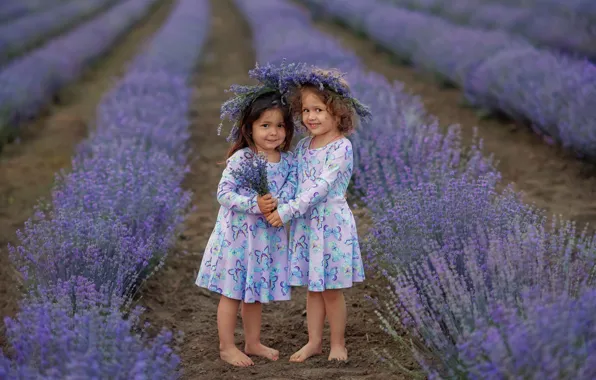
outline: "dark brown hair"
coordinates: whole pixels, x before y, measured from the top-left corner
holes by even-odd
[[[252,136],[252,124],[259,119],[266,110],[278,109],[282,112],[284,123],[284,127],[286,134],[284,142],[280,147],[280,151],[288,151],[292,142],[294,131],[294,127],[291,113],[289,107],[283,104],[280,93],[270,92],[257,97],[247,109],[245,109],[240,119],[241,123],[238,137],[233,143],[227,154],[227,158],[231,157],[236,152],[244,148],[248,147],[256,153],[256,148]]]
[[[292,92],[290,96],[290,107],[292,112],[295,117],[299,117],[302,122],[302,94],[306,91],[310,91],[322,100],[321,101],[326,105],[328,111],[331,115],[339,118],[339,131],[346,136],[353,132],[355,125],[354,120],[355,116],[355,112],[350,102],[333,91],[326,89],[322,90],[316,86],[307,84]]]

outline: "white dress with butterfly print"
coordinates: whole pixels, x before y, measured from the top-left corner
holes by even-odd
[[[230,170],[238,168],[239,163],[252,153],[248,147],[237,152],[229,158],[218,187],[217,198],[221,205],[214,230],[207,244],[195,284],[233,299],[241,300],[247,303],[277,301],[290,299],[287,239],[285,227],[275,228],[268,224],[258,208],[256,192],[239,187]],[[295,194],[295,176],[289,176],[292,165],[292,154],[282,152],[280,163],[269,163],[267,171],[270,193],[282,203]]]
[[[299,141],[294,154],[294,160],[297,186],[295,198],[284,204],[278,205],[278,211],[283,222],[291,221],[289,244],[290,260],[290,286],[308,286],[309,291],[322,291],[326,289],[338,289],[351,287],[355,282],[362,282],[365,277],[354,217],[345,198],[346,192],[353,172],[353,154],[351,141],[345,137],[318,149],[310,149],[311,136]]]

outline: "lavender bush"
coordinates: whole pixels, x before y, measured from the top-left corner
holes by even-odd
[[[18,18],[56,6],[57,6],[66,1],[67,0],[4,0],[0,6],[0,22],[12,21]]]
[[[596,66],[589,62],[533,47],[526,41],[503,32],[481,30],[453,25],[437,17],[400,8],[380,0],[365,3],[371,8],[367,13],[356,12],[350,15],[345,12],[356,7],[346,7],[354,0],[333,0],[332,5],[322,6],[322,0],[304,0],[318,11],[324,9],[331,17],[340,18],[349,24],[354,19],[361,20],[364,32],[373,39],[395,54],[431,72],[438,77],[458,85],[464,89],[468,102],[477,107],[504,112],[514,119],[529,121],[534,130],[547,137],[547,141],[555,140],[581,157],[592,160],[596,159]]]
[[[18,123],[36,115],[54,94],[65,85],[77,79],[93,60],[101,56],[116,42],[118,38],[145,15],[157,0],[128,0],[113,7],[109,11],[57,38],[40,48],[12,62],[0,70],[0,147],[8,139],[18,134]]]
[[[524,0],[520,1],[514,0],[490,0],[496,3],[512,6],[521,6],[535,10],[542,9],[548,12],[568,17],[575,17],[581,20],[596,20],[596,7],[593,1],[587,0]]]
[[[563,295],[573,297],[594,286],[594,266],[595,238],[584,234],[579,235],[571,223],[556,223],[548,233],[543,225],[532,225],[520,220],[513,220],[507,227],[507,234],[500,228],[488,229],[483,224],[472,224],[471,228],[476,230],[462,249],[438,244],[433,240],[425,241],[429,251],[425,260],[396,268],[399,273],[391,277],[393,281],[394,302],[383,302],[382,320],[386,329],[395,335],[395,325],[406,327],[425,343],[427,350],[416,350],[417,357],[429,373],[438,372],[447,373],[451,376],[467,376],[473,372],[468,366],[478,360],[473,366],[481,364],[482,358],[472,359],[472,352],[468,350],[468,365],[463,365],[461,347],[468,334],[476,335],[476,328],[484,329],[486,324],[507,329],[507,324],[493,319],[496,305],[523,314],[525,310],[519,301],[530,297],[536,302]],[[537,346],[527,354],[541,355],[541,347]],[[438,366],[427,359],[429,355],[442,364]],[[566,343],[558,340],[554,345]]]
[[[362,124],[353,138],[355,151],[355,187],[371,214],[373,226],[369,239],[367,264],[386,276],[391,292],[380,292],[379,317],[385,330],[400,341],[402,328],[409,329],[415,345],[404,339],[402,343],[413,350],[428,375],[437,377],[482,378],[490,373],[482,370],[501,366],[503,378],[514,372],[509,365],[523,360],[523,355],[512,359],[510,351],[498,351],[503,355],[492,359],[478,356],[489,346],[482,345],[481,337],[491,325],[496,307],[507,308],[518,315],[519,325],[507,339],[522,340],[525,327],[539,321],[537,314],[526,313],[521,300],[532,300],[537,307],[556,297],[576,298],[594,286],[595,237],[578,234],[573,225],[565,222],[547,226],[543,211],[523,203],[519,194],[509,188],[498,190],[500,176],[491,158],[482,154],[482,142],[477,139],[471,147],[462,147],[458,126],[450,127],[447,134],[441,133],[436,120],[425,112],[419,100],[403,92],[400,83],[389,84],[382,76],[365,72],[359,61],[328,37],[316,31],[303,15],[277,17],[277,7],[287,8],[288,2],[281,0],[235,0],[252,27],[259,62],[302,61],[323,66],[338,66],[349,73],[348,80],[355,95],[372,109],[373,119]],[[581,367],[584,359],[593,357],[594,340],[590,334],[579,350],[586,349],[577,360],[571,356],[577,353],[567,333],[582,329],[556,324],[550,346],[568,350],[556,351],[528,345],[524,356],[532,355],[536,363],[550,363],[551,355],[558,355],[557,362],[546,368],[570,372],[569,378],[582,378],[590,366]],[[392,35],[411,42],[412,54],[424,46],[408,33],[408,25],[421,21],[422,17],[407,18],[411,12],[399,18],[388,16],[403,33]],[[383,11],[371,11],[354,16],[370,27],[383,18]],[[342,0],[318,2],[319,6],[339,11]],[[438,33],[441,29],[427,23],[419,25],[415,30],[425,32],[423,26]],[[465,64],[474,67],[485,59],[479,56],[477,64],[472,58]],[[402,367],[410,378],[420,375]],[[500,49],[500,40],[496,37],[492,49]],[[502,323],[497,328],[507,329],[509,325]],[[340,12],[346,12],[356,7],[346,7]]]
[[[142,66],[152,61],[152,56],[145,60],[139,60],[136,66],[140,69],[131,70],[127,76],[121,80],[99,106],[96,123],[103,126],[78,148],[78,153],[84,155],[93,155],[93,151],[115,139],[132,140],[138,145],[138,149],[142,149],[148,152],[161,151],[182,165],[186,162],[189,152],[187,142],[190,136],[188,129],[189,122],[185,116],[189,106],[191,91],[186,84],[187,77],[180,75],[174,75],[168,70],[148,69]],[[195,62],[185,53],[186,62]],[[122,128],[122,120],[127,120],[126,128]],[[163,108],[171,111],[164,114]],[[161,120],[160,124],[154,121]]]
[[[431,14],[448,19],[453,22],[468,26],[487,29],[497,29],[515,34],[527,39],[537,46],[550,48],[576,56],[586,57],[592,60],[596,59],[596,48],[591,42],[596,36],[596,31],[590,24],[590,16],[581,12],[579,6],[573,12],[556,12],[550,7],[538,4],[533,5],[514,3],[508,5],[467,0],[456,0],[452,1],[438,0],[431,2],[424,0],[384,0],[399,7]]]
[[[171,333],[165,331],[150,341],[143,329],[136,332],[143,309],[135,308],[125,320],[118,309],[101,294],[96,291],[93,283],[80,277],[59,285],[58,290],[51,296],[36,294],[22,302],[22,307],[15,319],[6,318],[6,333],[12,348],[12,362],[0,355],[0,379],[63,379],[67,378],[94,379],[169,379],[178,378],[177,368],[181,359],[169,346],[173,337]],[[73,297],[77,299],[77,306],[73,308]]]
[[[0,65],[4,64],[15,57],[31,48],[48,40],[96,13],[104,9],[115,2],[113,0],[94,0],[82,2],[71,1],[63,4],[58,4],[54,7],[46,11],[35,13],[7,23],[0,25]]]
[[[421,182],[412,189],[403,190],[391,195],[392,205],[387,204],[384,210],[372,214],[374,224],[370,231],[372,239],[365,245],[369,254],[368,265],[374,267],[377,263],[388,273],[393,274],[394,268],[402,268],[425,259],[434,246],[453,250],[462,249],[469,239],[479,234],[478,225],[484,231],[492,231],[500,236],[507,235],[516,223],[524,231],[543,222],[542,214],[533,207],[523,204],[519,195],[509,189],[500,193],[496,189],[499,179],[498,175],[491,173],[484,176],[476,178],[462,176],[449,179],[442,183],[434,182]]]
[[[491,323],[480,322],[475,332],[466,337],[459,345],[463,364],[468,366],[470,380],[489,380],[507,378],[521,378],[535,380],[544,379],[548,380],[569,379],[592,379],[596,377],[596,360],[594,360],[593,343],[596,338],[596,305],[594,301],[596,294],[594,290],[588,290],[577,299],[566,295],[539,300],[522,298],[523,318],[518,312],[498,303],[490,309]],[[539,355],[528,355],[528,352],[538,350]]]
[[[9,323],[11,350],[0,358],[0,376],[19,379],[40,378],[127,378],[177,378],[178,357],[168,346],[172,334],[164,333],[149,345],[143,344],[144,335],[130,332],[137,329],[139,309],[130,310],[133,293],[140,282],[160,267],[173,244],[190,202],[190,195],[180,187],[187,169],[188,107],[191,95],[187,83],[198,59],[208,30],[209,11],[207,1],[180,0],[170,17],[142,54],[134,60],[125,76],[103,100],[98,108],[98,126],[81,146],[73,160],[72,172],[58,175],[50,204],[41,206],[19,234],[20,245],[11,248],[12,258],[29,285],[30,293],[18,317]],[[165,142],[159,139],[169,135]]]
[[[81,275],[94,280],[98,287],[110,283],[110,290],[120,295],[130,292],[140,271],[147,267],[152,260],[160,262],[173,243],[172,238],[181,222],[190,201],[190,195],[178,187],[187,171],[164,153],[147,151],[137,146],[132,138],[94,147],[93,156],[73,162],[73,172],[60,177],[53,192],[51,212],[37,215],[41,220],[26,223],[25,231],[19,234],[21,241],[19,248],[11,248],[13,259],[27,280],[37,284],[50,285],[58,280],[65,280],[74,275]]]

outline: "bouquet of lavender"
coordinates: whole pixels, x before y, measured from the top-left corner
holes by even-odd
[[[267,164],[268,162],[266,154],[260,153],[256,154],[252,153],[247,153],[245,156],[246,159],[241,162],[238,168],[234,169],[231,169],[231,173],[238,182],[241,187],[257,192],[259,196],[263,196],[269,193],[269,189],[267,175]]]

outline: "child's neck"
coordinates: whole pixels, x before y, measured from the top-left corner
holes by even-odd
[[[274,163],[278,163],[281,159],[281,156],[280,151],[276,150],[264,150],[257,148],[258,152],[266,155],[268,162]]]
[[[327,133],[321,135],[313,136],[310,142],[310,149],[317,149],[325,146],[331,143],[344,137],[342,133],[338,130],[334,131],[331,131]]]

